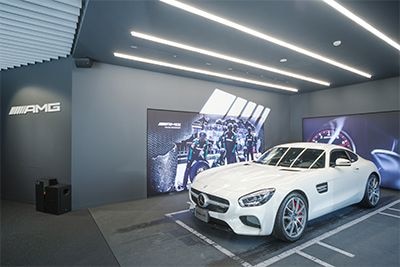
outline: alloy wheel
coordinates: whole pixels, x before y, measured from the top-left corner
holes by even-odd
[[[380,194],[379,181],[377,177],[373,176],[368,182],[368,187],[367,189],[369,202],[374,206],[376,205],[379,200],[380,196]]]
[[[295,238],[301,235],[305,227],[307,218],[306,217],[307,210],[306,209],[306,205],[302,199],[298,197],[291,197],[284,207],[283,218],[282,217],[283,222],[283,227],[286,234],[291,238]]]

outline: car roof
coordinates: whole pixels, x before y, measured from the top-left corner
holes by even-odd
[[[346,148],[341,146],[330,144],[319,143],[309,142],[296,142],[294,143],[288,143],[279,145],[276,147],[290,147],[307,148],[318,149],[327,150],[329,151],[333,149],[342,149],[349,150]]]

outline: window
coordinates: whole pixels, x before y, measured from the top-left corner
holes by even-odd
[[[331,152],[330,159],[330,166],[334,166],[337,159],[340,158],[350,160],[345,150],[334,150]]]
[[[258,163],[270,165],[276,165],[277,163],[288,148],[284,147],[276,147],[278,148],[273,148],[264,153],[256,162]]]
[[[279,163],[278,166],[285,167],[289,167],[294,161],[297,157],[304,149],[305,148],[290,148],[286,154],[283,157]]]
[[[323,168],[325,167],[325,161],[326,157],[325,154],[326,156],[325,151],[322,156],[311,166],[312,169]]]
[[[318,158],[323,152],[323,150],[317,149],[306,149],[308,150],[304,151],[292,166],[292,167],[299,168],[309,168]]]
[[[347,151],[348,154],[350,158],[351,162],[356,162],[358,160],[358,156],[356,154],[349,151]]]

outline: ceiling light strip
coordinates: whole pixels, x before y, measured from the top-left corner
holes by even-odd
[[[289,49],[316,59],[335,66],[348,71],[352,72],[367,78],[371,78],[372,75],[345,64],[326,57],[305,49],[287,42],[257,31],[229,20],[207,12],[197,8],[181,2],[174,0],[160,0],[160,1],[191,13],[213,21],[235,29],[253,36]]]
[[[371,33],[373,34],[388,44],[400,51],[400,44],[396,42],[380,31],[358,16],[335,1],[331,0],[323,0],[324,2],[345,16]]]
[[[194,52],[213,57],[248,66],[279,74],[306,81],[323,85],[328,86],[331,84],[325,81],[320,80],[302,75],[286,71],[269,66],[264,65],[246,60],[230,56],[216,52],[196,47],[191,46],[186,44],[176,42],[168,40],[158,37],[134,31],[132,31],[131,34],[132,36],[154,42],[159,43],[178,48]]]
[[[5,5],[0,2],[0,10],[13,14],[14,14],[31,18],[37,20],[45,21],[48,22],[75,29],[76,25],[76,22],[69,21],[56,17],[50,16],[46,14],[41,14],[28,10],[22,9],[15,7],[7,5]]]
[[[75,34],[75,28],[63,26],[53,23],[49,23],[49,22],[37,19],[33,19],[28,17],[10,13],[6,12],[0,11],[0,18],[3,18],[24,23],[41,27],[48,29],[51,29],[63,32]]]
[[[12,6],[23,9],[32,11],[41,14],[45,14],[54,17],[60,18],[69,21],[77,23],[78,21],[78,17],[77,15],[73,15],[65,12],[56,10],[52,8],[37,5],[22,1],[23,0],[1,0],[1,2],[7,5]]]
[[[228,75],[220,73],[194,68],[181,65],[178,65],[160,61],[126,54],[115,52],[114,55],[116,57],[123,58],[135,61],[156,65],[175,69],[202,74],[236,81],[257,85],[267,87],[283,90],[294,92],[298,92],[298,89],[277,84],[268,83],[260,81],[254,80],[249,79],[236,76]]]
[[[39,33],[55,35],[55,36],[67,38],[69,39],[74,38],[75,33],[67,33],[63,31],[53,30],[55,29],[46,28],[41,26],[37,26],[9,19],[1,18],[0,16],[0,24],[5,24],[7,28],[12,27],[17,27],[33,32],[39,32]]]

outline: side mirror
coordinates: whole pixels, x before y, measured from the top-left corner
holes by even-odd
[[[339,158],[337,160],[336,158],[335,165],[336,166],[351,166],[351,161],[347,159]]]

